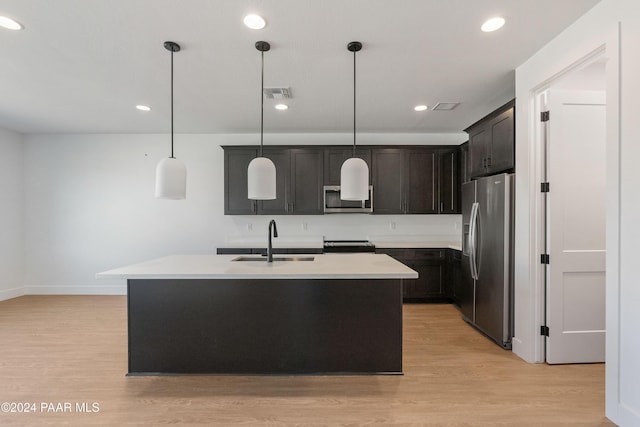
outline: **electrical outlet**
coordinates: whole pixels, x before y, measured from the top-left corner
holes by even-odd
[[[396,223],[394,222],[390,222],[390,230],[395,230],[396,228]]]
[[[308,231],[308,224],[305,222],[303,222],[302,225],[302,230],[304,231]]]
[[[247,231],[252,231],[252,223],[247,223],[246,227]]]

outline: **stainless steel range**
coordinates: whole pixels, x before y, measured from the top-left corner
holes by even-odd
[[[324,253],[346,253],[369,252],[375,252],[375,245],[369,241],[365,240],[324,240]]]

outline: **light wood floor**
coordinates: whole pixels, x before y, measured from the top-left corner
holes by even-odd
[[[613,425],[604,418],[604,364],[551,366],[525,363],[510,352],[502,350],[463,322],[451,305],[404,305],[404,376],[207,376],[127,377],[126,298],[121,296],[28,296],[0,302],[0,402],[36,402],[38,413],[0,413],[0,425],[63,425],[192,424],[229,426],[233,425],[376,426],[405,425],[450,426],[594,426]],[[42,413],[40,404],[65,403],[99,403],[98,413]]]

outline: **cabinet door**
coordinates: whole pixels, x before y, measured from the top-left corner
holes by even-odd
[[[434,299],[438,300],[446,298],[444,283],[444,269],[445,265],[443,263],[425,262],[419,262],[415,261],[410,267],[419,273],[419,278],[414,280],[412,294],[409,298],[413,298]]]
[[[486,158],[489,145],[491,141],[491,132],[484,123],[470,131],[469,136],[469,154],[470,176],[472,178],[483,176],[486,174]]]
[[[373,209],[373,214],[395,214],[404,213],[403,174],[403,160],[404,162],[403,150],[399,149],[372,149],[373,195],[374,204]]]
[[[283,149],[264,149],[263,153],[264,157],[271,159],[274,163],[276,168],[276,199],[272,200],[266,200],[258,201],[257,206],[258,214],[269,215],[273,215],[286,214],[289,200],[288,187],[290,179],[289,174],[290,165],[289,156],[289,150]]]
[[[438,151],[429,149],[406,150],[405,161],[405,178],[404,183],[405,201],[404,212],[411,214],[430,214],[438,212],[437,193],[438,165]]]
[[[324,150],[324,185],[340,185],[341,169],[343,162],[351,157],[353,153],[352,149],[338,148],[329,148]],[[356,149],[356,157],[363,159],[369,167],[370,178],[371,176],[371,150],[367,149]]]
[[[514,168],[514,109],[510,108],[490,121],[492,137],[491,150],[487,160],[488,173],[491,174],[502,172]]]
[[[450,250],[452,254],[451,261],[451,274],[448,278],[448,282],[451,287],[450,296],[453,302],[456,306],[460,306],[460,299],[462,292],[462,264],[461,251],[454,250]]]
[[[290,199],[287,207],[288,213],[297,214],[323,214],[323,151],[315,149],[292,149],[290,152],[290,170],[291,182],[289,188]]]
[[[439,208],[438,212],[444,214],[451,214],[460,213],[458,198],[458,190],[459,186],[458,177],[458,149],[441,152],[439,162]]]
[[[469,163],[469,146],[468,141],[460,146],[460,177],[461,183],[465,183],[471,180],[470,176]]]
[[[256,213],[256,202],[248,199],[248,184],[247,169],[250,162],[257,156],[257,149],[225,149],[224,154],[224,215],[247,215]]]

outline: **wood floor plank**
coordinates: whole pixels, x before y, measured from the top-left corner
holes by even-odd
[[[0,425],[148,425],[181,424],[230,426],[236,425],[373,426],[613,426],[604,416],[604,364],[562,365],[527,364],[510,352],[501,349],[462,321],[456,309],[448,304],[404,305],[404,376],[201,376],[127,377],[126,296],[25,296],[0,303],[0,402],[37,403],[37,413],[0,413]],[[41,409],[41,404],[66,402],[73,404],[72,412],[49,412]],[[100,412],[76,413],[75,403],[90,405],[95,401]]]

